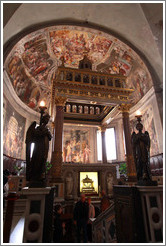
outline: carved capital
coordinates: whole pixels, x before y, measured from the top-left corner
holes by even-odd
[[[56,106],[65,106],[65,105],[67,98],[66,97],[56,96],[54,100]]]
[[[123,104],[119,105],[118,109],[122,112],[129,112],[130,109],[132,105],[130,104],[125,104],[121,103]]]
[[[100,125],[99,129],[101,132],[105,132],[107,128],[107,124],[105,124],[101,126]]]

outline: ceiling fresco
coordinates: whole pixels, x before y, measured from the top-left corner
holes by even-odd
[[[18,97],[31,108],[38,111],[38,104],[41,99],[46,101],[47,105],[45,106],[49,107],[51,95],[51,80],[58,66],[61,65],[61,57],[64,56],[66,67],[78,68],[79,61],[83,58],[84,54],[88,54],[88,58],[93,62],[93,70],[113,74],[120,74],[128,77],[126,87],[134,89],[136,91],[132,94],[131,101],[135,104],[140,100],[152,86],[152,79],[145,65],[138,55],[128,46],[116,38],[108,34],[94,29],[76,26],[53,26],[47,28],[41,29],[30,34],[21,39],[13,48],[9,54],[5,62],[5,68],[10,78],[12,84]]]

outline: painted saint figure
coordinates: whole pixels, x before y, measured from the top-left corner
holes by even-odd
[[[87,147],[85,147],[83,155],[84,155],[84,163],[89,163],[90,161],[89,156],[90,158],[90,153],[91,151],[87,143],[86,146]]]

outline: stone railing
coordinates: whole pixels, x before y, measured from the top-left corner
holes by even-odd
[[[114,202],[112,202],[111,206],[103,212],[97,216],[97,217],[94,222],[93,220],[92,227],[92,242],[95,243],[115,243],[117,242],[116,235],[115,215],[114,206]]]
[[[21,174],[24,175],[26,171],[26,161],[21,159],[11,157],[4,154],[3,155],[3,170],[8,169],[11,173],[15,173],[16,174],[17,172],[15,168],[15,166],[20,167],[22,167]]]
[[[163,154],[160,154],[150,157],[150,164],[152,175],[153,176],[162,176],[163,174]]]

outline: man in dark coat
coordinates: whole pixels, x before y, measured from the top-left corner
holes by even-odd
[[[81,241],[81,230],[83,230],[83,242],[86,243],[87,243],[87,225],[89,217],[89,208],[88,204],[85,200],[85,194],[81,194],[81,198],[80,201],[77,202],[74,209],[74,224],[76,225],[77,229],[77,242],[80,243]]]
[[[65,228],[65,223],[62,222],[61,218],[60,218],[62,213],[62,209],[61,205],[56,205],[55,207],[54,222],[54,226],[53,241],[55,243],[59,243],[63,242],[63,228]]]

